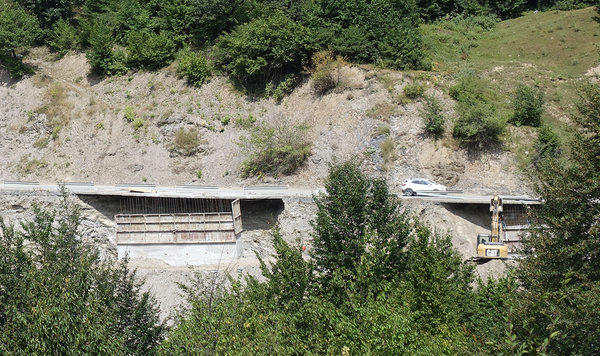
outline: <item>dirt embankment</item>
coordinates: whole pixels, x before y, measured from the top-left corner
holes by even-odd
[[[5,180],[68,181],[91,181],[97,184],[146,182],[167,185],[195,183],[228,186],[262,183],[313,186],[321,184],[332,160],[359,157],[369,172],[386,177],[393,188],[397,190],[405,178],[417,176],[432,178],[442,183],[480,193],[499,191],[505,194],[527,193],[516,172],[512,154],[499,150],[474,156],[459,148],[451,138],[435,141],[424,135],[420,101],[399,100],[404,85],[417,82],[425,86],[427,94],[437,96],[445,104],[448,121],[454,116],[452,101],[440,89],[443,78],[433,74],[416,80],[418,75],[356,67],[343,67],[341,88],[323,96],[316,96],[308,80],[279,104],[267,99],[248,98],[238,93],[222,78],[214,78],[200,88],[191,87],[177,77],[173,66],[157,72],[139,72],[112,78],[98,78],[91,75],[84,54],[71,54],[57,61],[44,48],[37,48],[25,60],[36,68],[36,75],[12,82],[4,72],[0,79],[0,162]],[[309,127],[308,138],[313,145],[312,156],[296,175],[286,177],[255,179],[241,179],[240,165],[244,158],[238,139],[249,134],[239,123],[250,117],[257,120],[256,125],[267,123],[304,124]],[[175,148],[175,133],[182,128],[198,130],[200,147],[189,154],[183,154]],[[384,160],[381,145],[387,137],[393,142],[391,159]],[[126,119],[126,110],[133,112],[134,123]]]

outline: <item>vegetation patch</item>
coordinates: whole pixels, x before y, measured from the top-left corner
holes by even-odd
[[[384,166],[387,166],[393,162],[397,159],[397,155],[395,151],[395,144],[394,140],[390,137],[386,137],[383,141],[380,146],[380,151],[384,161]]]
[[[183,156],[190,156],[195,154],[199,152],[201,148],[202,141],[200,136],[196,128],[184,129],[186,128],[181,128],[176,131],[174,136],[173,143],[171,147],[171,152],[179,154]]]
[[[425,132],[430,135],[437,139],[441,138],[444,134],[446,121],[443,112],[443,108],[441,103],[439,99],[432,95],[430,96],[426,96],[423,104],[423,108],[421,113],[424,119],[425,123]]]
[[[293,174],[297,169],[303,165],[311,153],[311,144],[307,139],[306,135],[307,127],[302,125],[288,125],[280,122],[275,125],[260,125],[252,128],[249,138],[245,136],[240,139],[239,145],[248,158],[241,164],[242,175],[246,177],[253,176],[260,177],[266,175],[276,176]]]
[[[48,121],[48,125],[52,132],[53,138],[57,138],[60,131],[70,123],[73,108],[73,104],[68,99],[67,90],[63,84],[59,82],[54,82],[44,91],[44,104],[40,107],[36,109],[37,113],[45,114]]]
[[[516,126],[525,125],[536,127],[541,126],[541,117],[543,112],[544,96],[540,89],[524,85],[520,85],[517,89],[513,102],[514,106],[514,114],[510,121]]]
[[[386,102],[378,102],[372,107],[366,111],[366,116],[372,118],[387,121],[394,112],[396,108],[396,105]]]
[[[496,94],[490,89],[485,80],[478,77],[471,73],[458,78],[457,84],[450,88],[449,94],[458,102],[457,111],[460,117],[454,122],[453,135],[464,147],[483,149],[490,147],[491,144],[497,143],[506,126],[506,118],[498,112],[496,104]]]
[[[40,159],[31,159],[29,155],[24,155],[21,159],[18,165],[18,170],[21,174],[26,175],[37,172],[42,169],[47,168],[49,164],[46,160]]]
[[[336,56],[332,50],[325,50],[314,53],[312,57],[312,72],[311,77],[313,89],[317,95],[323,95],[339,86],[341,81],[341,68],[347,64],[345,59],[340,55]]]
[[[192,51],[189,49],[183,49],[178,56],[178,65],[177,72],[181,77],[185,77],[190,84],[199,88],[210,76],[211,72],[210,66],[204,56],[200,53]]]

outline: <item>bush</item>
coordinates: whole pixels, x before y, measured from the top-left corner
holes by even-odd
[[[559,139],[557,135],[550,127],[546,126],[542,126],[539,130],[537,139],[535,145],[535,153],[532,159],[533,166],[536,166],[542,160],[546,158],[557,158],[560,154],[560,143]]]
[[[421,84],[415,83],[410,83],[412,84],[407,84],[403,89],[404,96],[410,99],[416,99],[423,96],[424,92],[424,88]]]
[[[187,130],[183,128],[181,128],[175,133],[173,145],[173,150],[184,156],[189,156],[194,154],[198,151],[201,142],[198,131],[195,128]]]
[[[425,124],[425,131],[436,139],[442,138],[445,128],[445,119],[443,113],[443,109],[441,104],[439,100],[434,96],[426,96],[424,101],[422,115],[424,116]]]
[[[54,26],[50,35],[49,44],[52,49],[57,52],[59,56],[63,56],[71,49],[76,47],[78,43],[78,37],[76,29],[70,25],[68,21],[64,20],[59,20]]]
[[[90,45],[90,49],[86,55],[93,71],[96,73],[104,75],[119,75],[127,72],[126,61],[126,57],[123,51],[119,50],[113,50],[113,31],[106,25],[99,21],[95,21],[91,26],[89,30],[89,36],[88,40]]]
[[[128,34],[128,47],[129,54],[128,61],[131,66],[139,66],[151,68],[160,68],[170,63],[173,59],[176,47],[175,43],[172,39],[172,34],[163,31],[158,34],[153,33],[147,30],[133,31]]]
[[[278,12],[266,18],[258,18],[248,23],[239,26],[232,32],[223,36],[218,40],[216,53],[218,64],[229,73],[232,79],[239,84],[244,85],[253,84],[264,87],[266,83],[290,73],[299,72],[306,65],[308,54],[312,49],[309,33],[305,27],[289,19],[283,13]]]
[[[335,56],[332,50],[325,50],[314,53],[312,57],[312,73],[311,77],[312,81],[312,86],[316,94],[322,95],[335,88],[340,84],[340,68],[347,63],[342,56]]]
[[[1,10],[0,11],[0,64],[7,69],[12,77],[19,78],[25,74],[32,72],[32,70],[22,63],[21,58],[16,56],[17,50],[21,50],[29,48],[36,40],[40,33],[39,23],[35,17],[28,14],[21,7],[16,5],[12,7],[7,3],[0,1]]]
[[[135,111],[133,107],[128,105],[125,109],[124,111],[124,115],[126,119],[128,122],[132,122],[135,120],[136,116]]]
[[[276,103],[280,103],[283,98],[288,95],[292,93],[298,81],[297,77],[293,74],[287,74],[276,86],[274,90],[272,82],[268,84],[266,89],[267,95],[272,96]]]
[[[185,49],[180,52],[178,60],[179,61],[178,68],[178,74],[185,77],[190,84],[199,88],[211,74],[211,71],[208,63],[202,54]]]
[[[544,97],[541,90],[524,85],[520,85],[515,93],[514,102],[514,115],[512,118],[511,122],[517,126],[524,125],[539,127],[541,124],[541,116],[543,112]]]
[[[267,126],[263,125],[255,127],[251,132],[250,137],[242,137],[239,144],[248,157],[242,164],[242,175],[246,177],[251,176],[261,176],[265,174],[275,176],[292,174],[304,163],[311,153],[311,145],[306,139],[305,134],[307,127],[299,125],[287,125],[282,122],[274,126]]]
[[[506,126],[506,121],[501,118],[495,116],[495,108],[487,104],[480,104],[476,105],[463,105],[459,106],[459,119],[455,122],[453,130],[453,136],[464,146],[475,148],[483,148],[488,145],[499,141],[499,136],[503,131]]]
[[[520,16],[526,5],[526,0],[492,0],[487,2],[487,4],[493,13],[494,13],[503,20]]]
[[[490,91],[489,87],[489,83],[474,74],[467,74],[459,78],[456,84],[449,89],[449,95],[455,100],[468,105],[475,105],[484,102],[493,101],[493,95]]]

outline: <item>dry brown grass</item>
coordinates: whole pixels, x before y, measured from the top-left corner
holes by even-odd
[[[371,108],[366,111],[366,115],[371,118],[387,121],[394,112],[396,108],[396,105],[390,103],[384,102],[378,102]]]
[[[64,85],[58,82],[55,82],[47,88],[44,94],[44,104],[36,110],[38,113],[42,113],[46,115],[50,129],[51,129],[53,138],[56,138],[62,129],[70,123],[72,115],[73,105],[68,98],[67,91]]]
[[[182,128],[175,132],[175,134],[171,151],[178,153],[184,156],[189,156],[194,154],[198,152],[200,148],[202,141],[198,132],[196,128],[186,129]]]
[[[381,144],[380,148],[382,157],[384,161],[384,165],[387,166],[389,165],[397,159],[397,156],[395,150],[395,144],[393,139],[389,137],[387,137]]]

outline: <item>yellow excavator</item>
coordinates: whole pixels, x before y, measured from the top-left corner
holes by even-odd
[[[481,260],[496,259],[504,259],[508,258],[508,249],[505,243],[500,239],[502,226],[503,213],[502,200],[497,193],[493,195],[490,204],[490,212],[492,212],[491,234],[478,234],[477,239],[477,258]]]

